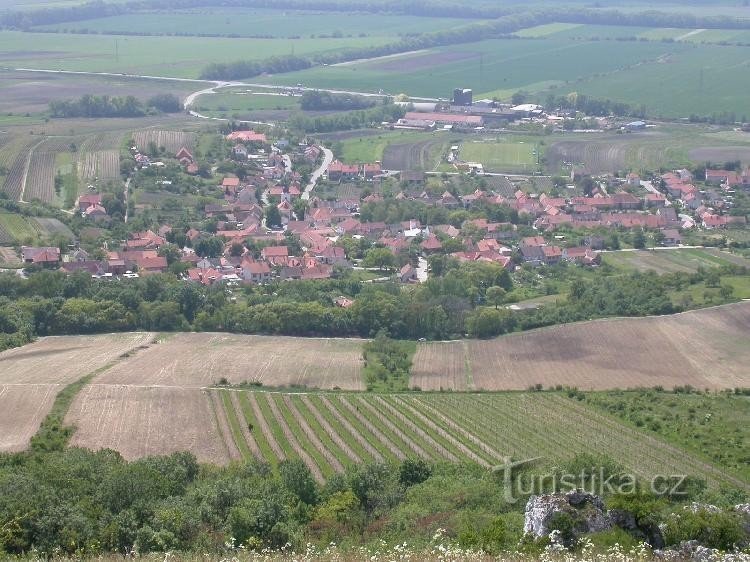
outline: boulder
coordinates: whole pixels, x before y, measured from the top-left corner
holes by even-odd
[[[581,491],[576,490],[566,493],[549,494],[530,497],[525,508],[524,533],[537,538],[550,536],[556,514],[565,514],[569,516],[573,528],[568,530],[568,536],[563,538],[567,547],[575,539],[585,534],[603,531],[616,527],[620,527],[635,537],[646,542],[656,549],[664,546],[663,534],[657,525],[649,524],[639,524],[633,513],[623,510],[606,511],[603,501],[599,496]]]
[[[557,514],[568,514],[572,520],[574,534],[578,535],[606,530],[612,527],[612,523],[606,515],[601,498],[595,495],[579,491],[572,491],[565,494],[550,494],[530,497],[525,509],[524,532],[537,538],[550,535],[550,524]]]

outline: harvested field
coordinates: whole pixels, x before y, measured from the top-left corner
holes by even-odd
[[[746,146],[724,146],[722,147],[703,147],[694,149],[689,152],[690,159],[697,162],[710,162],[721,163],[738,160],[745,165],[750,164],[750,147]]]
[[[0,452],[14,452],[24,450],[28,445],[32,436],[37,432],[42,421],[51,408],[55,398],[62,385],[50,384],[26,385],[0,385]]]
[[[419,170],[432,171],[438,167],[442,153],[442,148],[445,144],[444,140],[432,139],[418,142],[401,144],[392,144],[388,145],[384,152],[383,159],[383,168],[389,170]]]
[[[84,337],[55,337],[45,338],[29,345],[0,353],[0,452],[24,450],[49,411],[58,392],[66,385],[105,366],[123,354],[151,341],[153,335],[148,333],[132,333]]]
[[[166,388],[153,386],[102,385],[95,382],[82,390],[72,404],[65,421],[77,428],[70,445],[95,449],[109,448],[119,451],[127,460],[150,455],[161,455],[186,450],[195,454],[199,461],[220,464],[225,464],[230,460],[224,439],[218,428],[208,391],[191,388]]]
[[[221,403],[232,410],[229,417],[247,415],[237,423],[247,423],[254,440],[261,443],[261,457],[273,465],[279,463],[279,450],[289,451],[288,457],[302,459],[320,482],[354,463],[401,459],[415,455],[431,460],[475,463],[488,467],[503,463],[508,458],[520,459],[542,457],[542,463],[550,466],[573,457],[577,452],[588,451],[627,459],[627,468],[644,477],[662,473],[683,473],[703,476],[712,487],[723,481],[748,488],[747,482],[656,438],[599,413],[596,409],[556,393],[354,395],[330,393],[297,394],[219,390],[225,396]],[[237,408],[241,403],[253,403],[253,408]],[[248,439],[235,433],[235,438]],[[266,443],[274,443],[273,451]]]
[[[364,390],[361,372],[361,343],[356,340],[332,339],[316,339],[200,333],[181,333],[105,373],[100,382],[111,384],[153,384],[196,388],[216,384],[222,377],[231,383],[259,382],[266,386],[283,386],[298,385],[310,388],[339,388],[347,390]]]
[[[75,99],[87,94],[96,95],[123,96],[132,95],[144,101],[152,95],[169,92],[182,97],[187,93],[195,89],[191,83],[169,82],[158,80],[149,80],[126,77],[103,77],[15,71],[3,71],[0,75],[0,84],[3,94],[0,100],[0,112],[5,113],[12,111],[16,114],[46,112],[51,101],[57,101]]]
[[[0,353],[0,384],[68,384],[104,366],[136,348],[148,345],[153,339],[154,334],[147,332],[133,332],[129,333],[82,336],[61,336],[44,338],[25,346]]]
[[[451,63],[464,61],[481,57],[480,53],[463,51],[446,51],[442,52],[429,52],[407,57],[400,57],[366,64],[362,67],[370,70],[383,71],[391,73],[406,73],[428,69]]]
[[[180,148],[185,147],[192,151],[195,142],[196,134],[180,131],[152,130],[142,130],[133,133],[133,139],[139,149],[143,150],[147,149],[149,143],[154,142],[157,147],[163,147],[169,152],[174,154],[180,150]]]
[[[663,317],[602,320],[557,326],[498,338],[494,340],[419,344],[409,385],[426,390],[450,389],[519,390],[538,384],[548,387],[564,385],[587,389],[605,389],[661,386],[668,388],[689,384],[697,388],[719,389],[750,386],[750,373],[746,366],[750,360],[750,301]]]

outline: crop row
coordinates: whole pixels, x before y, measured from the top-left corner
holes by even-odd
[[[636,474],[645,477],[661,474],[687,473],[706,478],[710,484],[736,482],[733,476],[679,449],[595,411],[583,404],[561,396],[541,394],[412,394],[284,393],[213,390],[215,404],[220,403],[223,411],[216,415],[231,458],[258,459],[276,465],[284,459],[301,458],[318,481],[322,481],[350,466],[366,462],[396,462],[409,457],[418,457],[431,461],[472,463],[488,468],[512,460],[539,458],[544,465],[556,465],[584,451],[622,460]]]

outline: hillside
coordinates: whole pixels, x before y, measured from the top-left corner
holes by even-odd
[[[735,304],[688,312],[671,316],[600,320],[564,325],[505,336],[492,340],[472,340],[420,344],[415,355],[410,385],[426,390],[522,390],[538,384],[548,387],[560,385],[596,390],[661,386],[668,389],[687,384],[700,389],[718,389],[750,386],[750,301]]]

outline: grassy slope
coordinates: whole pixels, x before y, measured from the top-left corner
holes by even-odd
[[[624,420],[629,424],[658,435],[712,462],[727,467],[741,475],[746,479],[750,479],[750,443],[747,439],[747,429],[750,425],[750,397],[719,394],[691,395],[641,391],[626,392],[591,393],[587,395],[587,402]]]

